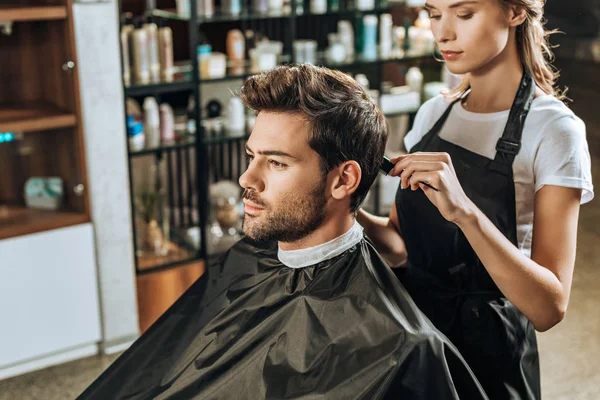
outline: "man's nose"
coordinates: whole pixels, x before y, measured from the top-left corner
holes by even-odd
[[[258,192],[263,191],[265,186],[263,178],[261,176],[258,166],[254,166],[257,163],[251,162],[248,166],[245,172],[241,175],[239,179],[239,183],[245,190],[252,189]]]

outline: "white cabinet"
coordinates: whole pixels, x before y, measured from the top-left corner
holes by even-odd
[[[0,241],[0,379],[91,353],[96,349],[101,336],[96,267],[92,224],[88,223]]]

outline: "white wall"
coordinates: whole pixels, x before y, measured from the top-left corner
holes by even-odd
[[[0,316],[3,320],[0,331],[0,379],[5,378],[73,359],[96,354],[100,337],[100,324],[93,231],[90,222],[70,227],[17,237],[0,241]]]
[[[129,187],[123,92],[120,74],[120,65],[117,5],[115,1],[87,4],[74,4],[74,21],[84,127],[89,191],[91,202],[91,215],[94,227],[101,304],[103,348],[109,351],[125,346],[139,335],[138,325]]]

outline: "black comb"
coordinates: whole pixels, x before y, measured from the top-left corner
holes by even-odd
[[[383,160],[383,161],[380,167],[380,171],[387,175],[390,173],[393,168],[394,168],[395,164],[390,161],[390,159],[385,156],[384,155]],[[439,191],[439,190],[428,183],[423,181],[419,181],[421,183],[435,191]]]

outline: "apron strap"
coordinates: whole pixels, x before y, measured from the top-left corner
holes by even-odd
[[[439,131],[440,132],[452,109],[455,104],[463,99],[468,92],[468,91],[456,99],[451,102],[445,111],[426,135],[422,139],[411,151],[411,153],[427,147],[429,143],[433,137],[439,135]]]
[[[519,152],[521,145],[521,138],[524,124],[533,100],[536,86],[534,81],[528,73],[524,71],[518,91],[513,102],[505,128],[502,136],[498,141],[496,145],[496,152],[495,160],[505,165],[511,166],[516,156]]]

